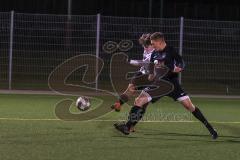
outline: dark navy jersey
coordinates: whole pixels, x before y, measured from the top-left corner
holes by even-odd
[[[150,60],[149,73],[153,74],[154,73],[157,77],[160,76],[161,73],[158,73],[158,68],[165,67],[166,67],[169,69],[168,73],[163,77],[169,79],[173,78],[177,78],[178,77],[178,73],[174,73],[174,67],[176,66],[181,68],[184,69],[185,65],[183,60],[182,58],[177,52],[174,47],[169,46],[167,45],[163,50],[159,51],[154,50],[151,56]]]

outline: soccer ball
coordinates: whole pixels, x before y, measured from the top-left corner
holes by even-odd
[[[154,60],[154,64],[157,65],[159,63],[158,60]]]
[[[81,111],[85,111],[89,109],[91,105],[90,102],[89,98],[85,97],[79,97],[76,102],[76,104],[77,108]]]

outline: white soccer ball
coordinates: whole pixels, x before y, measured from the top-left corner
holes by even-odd
[[[91,106],[89,98],[85,97],[79,97],[76,102],[76,105],[79,110],[84,111],[88,110],[90,107]]]
[[[157,65],[158,64],[158,60],[154,60],[154,64]]]

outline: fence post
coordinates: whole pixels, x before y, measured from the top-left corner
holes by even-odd
[[[71,21],[72,9],[72,0],[68,0],[68,12],[67,10],[68,16],[68,21]]]
[[[100,45],[99,47],[100,39],[100,21],[101,15],[99,14],[97,14],[97,19],[96,34],[96,58],[99,58],[99,51]],[[95,86],[96,92],[98,89],[98,74],[99,66],[98,68],[99,62],[98,64],[98,59],[96,59],[96,65],[95,67],[96,71],[94,72],[96,72],[95,76],[96,74]]]
[[[11,11],[11,15],[10,28],[10,34],[9,49],[9,76],[8,74],[9,78],[8,87],[10,91],[12,88],[12,63],[13,47],[13,36],[14,32],[13,34],[14,26],[14,11]]]
[[[179,44],[179,53],[182,57],[183,43],[183,36],[184,22],[184,18],[182,17],[180,17],[180,29]],[[180,72],[179,77],[179,83],[182,84],[182,75]]]

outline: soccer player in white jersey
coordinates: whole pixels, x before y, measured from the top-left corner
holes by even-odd
[[[154,51],[153,47],[151,46],[151,42],[150,38],[151,34],[147,33],[149,34],[143,34],[139,39],[139,44],[144,48],[143,57],[140,64],[140,61],[136,60],[131,60],[130,63],[131,64],[135,66],[141,66],[140,70],[135,73],[128,86],[128,87],[123,94],[121,94],[119,98],[111,107],[113,109],[114,109],[119,112],[121,110],[121,106],[128,101],[131,96],[133,96],[136,91],[137,90],[141,90],[145,88],[143,87],[137,87],[145,84],[149,82],[148,77],[148,72],[149,74],[148,68],[152,52]]]

